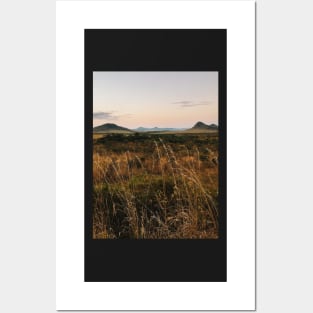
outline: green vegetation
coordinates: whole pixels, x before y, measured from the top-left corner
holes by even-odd
[[[139,133],[125,134],[94,134],[93,155],[93,237],[97,239],[112,238],[161,239],[184,238],[218,238],[218,205],[217,201],[218,191],[218,132],[197,134],[174,133],[166,134]]]

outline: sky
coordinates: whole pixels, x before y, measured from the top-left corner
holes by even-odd
[[[213,123],[218,124],[218,72],[93,72],[93,127],[107,123],[113,123],[125,127],[133,129],[139,127],[160,127],[189,128],[199,121],[209,124]]]

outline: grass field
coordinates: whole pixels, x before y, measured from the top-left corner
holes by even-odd
[[[206,133],[136,133],[126,134],[120,133],[94,134],[93,139],[93,239],[129,238],[134,239],[148,239],[207,238],[214,239],[218,238],[218,131]]]

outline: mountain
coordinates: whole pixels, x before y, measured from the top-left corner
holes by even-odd
[[[133,131],[127,128],[119,126],[115,124],[111,123],[106,123],[104,124],[93,128],[93,132],[97,133],[132,133]]]
[[[218,131],[218,126],[214,124],[212,124],[208,125],[204,123],[199,121],[191,128],[184,131],[184,133],[210,133]]]
[[[207,130],[217,130],[218,128],[218,126],[214,124],[209,124],[211,125],[204,124],[204,123],[199,121],[199,122],[196,123],[191,129]]]
[[[94,133],[122,133],[129,134],[137,132],[146,132],[157,133],[161,132],[168,133],[205,133],[209,132],[216,131],[218,130],[218,126],[214,124],[212,124],[208,125],[204,123],[199,121],[193,127],[189,129],[183,128],[163,128],[155,127],[151,128],[139,127],[135,129],[130,129],[111,123],[106,123],[102,125],[94,127],[93,130]]]

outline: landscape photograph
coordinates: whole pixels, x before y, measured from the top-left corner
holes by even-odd
[[[116,72],[94,71],[93,76],[93,112],[92,211],[92,229],[93,239],[214,239],[219,239],[219,173],[218,72],[210,71],[146,72]]]

